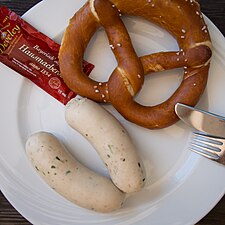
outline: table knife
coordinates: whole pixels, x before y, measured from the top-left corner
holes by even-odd
[[[199,131],[213,136],[224,137],[225,137],[225,117],[203,110],[192,107],[184,104],[178,103],[175,106],[175,111],[178,117],[187,124],[191,127]]]

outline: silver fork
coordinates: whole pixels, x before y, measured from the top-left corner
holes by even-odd
[[[191,149],[192,151],[197,153],[208,158],[221,164],[225,166],[225,138],[214,137],[212,136],[200,133],[194,132],[191,144]]]

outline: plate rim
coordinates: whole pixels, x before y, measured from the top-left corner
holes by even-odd
[[[39,4],[39,6],[43,4],[44,3],[49,2],[51,1],[45,0],[42,1],[35,5],[25,13],[23,17],[28,17],[26,18],[30,17],[30,14],[31,16],[33,11]],[[204,211],[206,211],[204,215],[203,216],[203,217],[216,205],[223,196],[225,192],[225,186],[223,190],[223,192],[222,190],[220,197],[219,195],[217,200],[216,200],[214,205],[210,207],[211,208]],[[10,198],[8,199],[7,196],[8,195],[7,191],[6,191],[1,187],[1,190],[4,195],[9,201],[20,213],[20,209],[17,208],[19,207],[14,206],[14,202]],[[207,18],[207,22],[210,23],[210,24],[213,28],[215,30],[218,32],[219,36],[222,35],[222,36],[218,38],[224,38],[223,36],[217,27]],[[195,223],[199,221],[202,217],[194,221],[190,221],[192,222],[196,222]],[[204,165],[205,161],[203,158],[202,160],[199,160],[203,162]],[[0,185],[1,186],[1,183]]]

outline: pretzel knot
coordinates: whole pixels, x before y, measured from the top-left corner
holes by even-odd
[[[64,80],[70,89],[82,96],[87,97],[98,102],[110,102],[127,120],[144,127],[151,129],[157,129],[166,127],[175,123],[178,119],[174,111],[175,105],[178,102],[193,106],[197,103],[203,92],[207,83],[211,54],[211,43],[209,33],[201,12],[198,2],[193,0],[138,0],[134,1],[130,0],[95,0],[90,0],[72,17],[63,37],[62,43],[59,54],[59,60],[61,73]],[[128,33],[123,23],[120,18],[121,14],[140,16],[162,27],[171,33],[177,40],[179,47],[179,51],[165,52],[161,52],[148,55],[138,58],[134,50]],[[104,29],[108,38],[110,46],[116,58],[118,65],[110,76],[108,82],[97,82],[86,76],[82,71],[82,62],[87,45],[94,34],[101,25]],[[134,97],[141,88],[144,81],[144,75],[173,68],[184,68],[183,80],[177,90],[165,102],[152,106],[144,106],[134,101]]]

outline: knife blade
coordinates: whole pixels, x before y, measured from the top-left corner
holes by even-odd
[[[192,107],[184,104],[178,103],[175,106],[175,111],[178,117],[188,125],[193,128],[210,135],[221,137],[225,137],[225,117],[203,110]]]

